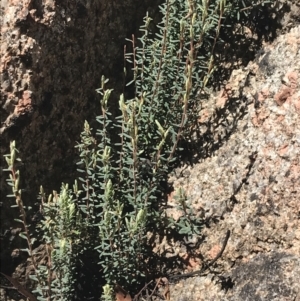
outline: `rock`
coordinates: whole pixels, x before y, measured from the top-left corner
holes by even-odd
[[[184,300],[194,301],[207,300],[261,300],[268,301],[281,300],[292,301],[299,297],[300,289],[300,206],[299,202],[300,188],[300,112],[298,106],[300,98],[300,26],[296,26],[287,33],[277,38],[274,42],[264,46],[263,50],[246,69],[235,72],[229,81],[228,86],[235,87],[224,105],[224,114],[216,120],[212,111],[219,109],[219,99],[222,95],[212,96],[202,109],[205,115],[210,107],[210,124],[216,124],[214,131],[216,137],[224,131],[234,129],[228,137],[224,136],[219,146],[211,155],[190,167],[189,176],[172,179],[173,187],[182,187],[186,192],[196,212],[200,206],[206,213],[205,219],[209,227],[203,230],[205,238],[199,249],[204,259],[208,261],[213,259],[214,250],[219,247],[227,229],[231,230],[231,236],[222,258],[214,266],[208,274],[180,281],[170,287],[171,299],[175,301]],[[223,126],[220,120],[232,116],[231,121]],[[230,105],[235,102],[235,109],[231,110]]]
[[[228,291],[223,300],[229,301],[233,301],[246,300],[244,301],[261,300],[279,301],[284,300],[294,300],[300,291],[300,257],[283,252],[279,253],[275,251],[265,254],[260,253],[248,261],[240,265],[229,274],[225,274],[221,283],[223,289]],[[230,282],[232,287],[225,286]]]

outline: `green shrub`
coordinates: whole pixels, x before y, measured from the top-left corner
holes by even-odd
[[[60,193],[55,192],[46,199],[42,186],[40,192],[40,214],[43,218],[39,222],[37,228],[31,231],[26,216],[26,211],[32,208],[24,206],[21,195],[23,190],[19,189],[20,173],[16,168],[16,163],[21,160],[17,156],[18,151],[15,146],[15,142],[10,143],[10,154],[5,156],[8,167],[6,170],[10,172],[10,176],[7,182],[12,188],[13,194],[8,196],[16,199],[16,205],[11,206],[19,208],[21,219],[17,219],[23,226],[24,231],[18,234],[27,241],[28,248],[24,249],[29,255],[35,273],[29,277],[36,282],[36,288],[34,292],[38,295],[38,300],[70,300],[74,292],[74,285],[76,276],[75,272],[75,260],[74,255],[78,254],[77,245],[82,239],[85,232],[85,223],[82,219],[76,207],[74,196],[77,192],[75,183],[73,192],[63,183]],[[34,248],[35,241],[38,235],[43,245],[42,259]]]
[[[123,67],[126,86],[131,86],[132,95],[126,99],[123,93],[119,100],[119,115],[113,117],[110,111],[110,97],[114,90],[107,88],[108,81],[103,75],[101,85],[97,91],[101,96],[100,106],[101,113],[97,118],[98,125],[95,137],[87,121],[81,134],[81,141],[77,146],[80,158],[78,165],[80,191],[76,181],[71,191],[68,186],[63,184],[60,193],[55,192],[47,200],[42,187],[40,193],[42,218],[38,227],[48,255],[48,263],[42,264],[36,262],[33,250],[34,236],[30,236],[29,227],[26,222],[26,215],[19,188],[20,173],[15,169],[16,151],[15,144],[11,143],[11,154],[6,156],[11,174],[8,182],[12,187],[14,197],[20,210],[25,233],[21,234],[28,242],[28,252],[34,265],[35,273],[32,278],[38,282],[36,292],[39,296],[39,300],[71,300],[77,275],[75,269],[79,256],[91,250],[97,250],[99,259],[92,259],[99,263],[105,280],[103,299],[112,300],[113,285],[117,283],[128,289],[137,288],[144,282],[149,270],[147,266],[148,257],[147,232],[155,233],[172,228],[184,235],[199,234],[201,222],[195,218],[184,192],[180,189],[177,196],[178,206],[184,215],[179,222],[165,218],[164,208],[166,196],[166,191],[164,185],[167,181],[168,174],[177,158],[180,142],[190,130],[198,116],[200,96],[204,93],[215,68],[214,63],[214,54],[223,22],[233,15],[239,17],[241,7],[251,8],[261,2],[249,1],[167,0],[160,8],[163,18],[161,23],[157,25],[158,32],[152,34],[149,29],[151,18],[147,15],[141,28],[142,36],[136,41],[134,35],[130,41],[131,52],[124,51],[124,59],[132,68]],[[128,74],[133,76],[128,81]]]

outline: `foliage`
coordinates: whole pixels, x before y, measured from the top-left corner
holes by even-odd
[[[163,18],[156,33],[151,33],[149,29],[151,19],[147,14],[141,28],[142,36],[137,42],[134,36],[128,41],[131,45],[131,53],[124,47],[124,74],[126,85],[131,87],[132,95],[127,100],[123,93],[119,100],[120,115],[113,119],[109,109],[109,100],[113,90],[106,87],[108,80],[102,77],[101,88],[96,90],[102,97],[100,104],[102,113],[97,119],[99,125],[97,129],[97,137],[93,138],[87,122],[82,137],[82,141],[78,146],[81,156],[80,165],[85,167],[81,171],[85,176],[81,179],[84,186],[86,204],[81,208],[94,219],[90,223],[99,226],[99,238],[97,247],[106,282],[110,285],[119,283],[126,287],[136,285],[147,272],[146,264],[148,255],[145,246],[147,242],[146,235],[147,231],[158,232],[163,228],[165,191],[163,186],[167,181],[167,175],[176,158],[180,141],[198,117],[199,95],[204,93],[214,69],[214,53],[223,21],[236,13],[239,18],[240,5],[238,1],[188,1],[168,0],[160,7]],[[189,236],[195,233],[199,234],[201,221],[195,218],[183,192],[179,191],[178,202],[184,214],[176,227],[181,234]],[[170,227],[176,223],[169,219]],[[115,139],[114,133],[118,133],[119,138]],[[127,68],[126,63],[130,63],[131,69]],[[133,76],[127,81],[128,74]]]
[[[84,224],[74,202],[73,193],[66,185],[62,184],[60,195],[56,191],[46,199],[42,186],[40,190],[40,213],[43,217],[38,224],[36,231],[30,231],[30,225],[27,220],[26,215],[26,211],[31,209],[24,206],[21,195],[23,190],[19,189],[20,175],[20,171],[16,169],[16,163],[21,160],[17,156],[18,151],[15,146],[14,140],[10,145],[10,154],[4,156],[9,167],[5,170],[10,172],[8,183],[12,188],[13,194],[8,196],[16,199],[17,205],[12,205],[19,208],[21,219],[16,220],[22,224],[25,231],[19,234],[27,241],[28,248],[22,251],[26,251],[30,257],[34,270],[34,275],[29,276],[32,280],[37,282],[36,288],[34,292],[38,295],[38,300],[69,300],[73,293],[75,279],[73,255],[80,238],[85,233]],[[36,240],[37,231],[41,233],[42,240],[39,243],[43,243],[44,255],[42,259],[38,261],[38,255],[35,251],[34,244]],[[75,183],[74,188],[74,192],[78,191]]]
[[[215,68],[215,49],[217,44],[222,42],[219,38],[221,29],[226,19],[239,18],[241,12],[245,12],[261,2],[249,1],[167,0],[160,7],[163,18],[161,23],[157,25],[158,31],[154,33],[149,30],[151,19],[147,14],[141,28],[142,36],[137,42],[134,36],[129,41],[131,45],[131,52],[124,51],[124,75],[126,87],[131,86],[132,95],[126,98],[124,92],[119,99],[119,116],[113,117],[108,103],[114,90],[107,88],[108,81],[103,75],[100,89],[95,90],[101,95],[100,105],[101,113],[97,118],[96,137],[86,120],[81,135],[81,141],[77,146],[80,159],[78,163],[79,185],[75,182],[72,190],[63,183],[60,193],[55,192],[46,199],[42,186],[40,192],[40,212],[42,216],[37,228],[45,245],[47,261],[43,263],[36,262],[33,245],[35,238],[30,233],[19,187],[20,174],[15,165],[17,151],[13,141],[10,154],[6,156],[10,178],[7,183],[12,186],[13,194],[19,208],[24,231],[21,235],[27,240],[28,247],[27,251],[32,260],[35,273],[32,278],[38,282],[36,292],[40,300],[70,300],[73,295],[76,276],[75,269],[79,255],[93,249],[97,250],[99,257],[98,261],[106,283],[103,294],[103,300],[112,300],[112,286],[117,283],[128,289],[140,286],[145,280],[149,271],[147,265],[148,256],[147,233],[164,232],[165,228],[174,228],[181,234],[189,236],[200,233],[201,221],[195,217],[185,194],[180,188],[177,194],[178,208],[184,213],[178,222],[171,219],[165,219],[164,209],[166,196],[165,184],[170,170],[178,157],[179,144],[198,117],[199,100],[207,91],[207,86]]]
[[[193,235],[199,235],[202,226],[201,221],[195,214],[191,203],[188,198],[184,190],[180,187],[176,192],[174,198],[177,203],[176,209],[181,215],[177,221],[173,218],[169,218],[169,222],[168,226],[172,229],[176,229],[177,234],[182,234],[188,236],[188,238],[192,238]]]

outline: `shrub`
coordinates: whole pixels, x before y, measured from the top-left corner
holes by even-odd
[[[199,234],[201,221],[194,219],[184,192],[179,190],[177,199],[184,216],[179,223],[165,218],[164,210],[166,191],[164,185],[167,181],[168,174],[178,156],[179,142],[183,139],[198,117],[199,102],[215,69],[214,62],[214,55],[216,44],[222,42],[219,38],[221,27],[226,18],[239,15],[241,6],[251,8],[261,2],[247,1],[166,0],[160,8],[163,18],[161,23],[157,25],[158,31],[152,34],[149,29],[151,19],[147,14],[141,27],[142,37],[136,41],[134,35],[130,41],[131,53],[124,49],[124,75],[126,87],[131,86],[132,95],[126,99],[123,93],[119,99],[119,115],[112,117],[109,99],[114,90],[107,88],[108,81],[103,75],[101,85],[97,91],[101,96],[100,105],[101,113],[97,118],[96,137],[86,120],[81,135],[81,141],[77,146],[79,153],[78,171],[80,186],[76,181],[72,189],[63,183],[60,193],[54,192],[47,200],[42,187],[40,193],[42,218],[38,227],[47,252],[47,263],[43,264],[36,262],[33,250],[34,237],[30,235],[19,187],[20,173],[15,169],[16,151],[14,141],[11,145],[11,152],[6,158],[11,174],[8,182],[12,187],[14,197],[20,210],[25,233],[21,234],[29,243],[27,251],[32,260],[36,274],[31,277],[38,282],[36,292],[41,300],[70,300],[74,292],[74,284],[76,280],[75,266],[78,262],[79,255],[94,249],[98,252],[100,266],[106,283],[103,296],[104,300],[113,300],[112,287],[116,282],[126,288],[137,288],[144,282],[148,272],[147,262],[149,254],[147,244],[147,232],[155,233],[170,228],[177,229],[179,233],[186,235]],[[128,62],[132,68],[127,67]]]
[[[28,253],[34,272],[30,277],[36,284],[36,288],[34,292],[39,296],[37,300],[70,300],[74,291],[75,275],[75,260],[74,255],[78,254],[78,250],[76,246],[85,233],[85,224],[76,208],[75,200],[73,196],[77,192],[75,183],[73,192],[63,183],[60,193],[55,192],[46,199],[42,186],[40,190],[40,214],[43,218],[39,222],[37,228],[31,231],[26,216],[26,211],[32,208],[24,206],[21,195],[23,190],[19,189],[20,173],[16,168],[16,163],[21,160],[17,156],[18,151],[15,146],[15,142],[10,143],[10,154],[5,156],[8,167],[6,170],[10,172],[10,176],[7,182],[12,188],[13,194],[8,196],[16,199],[16,205],[11,206],[19,208],[21,219],[17,219],[23,226],[24,231],[18,234],[27,241],[28,248],[22,250]],[[43,255],[38,254],[34,248],[35,241],[39,233],[41,234],[39,237],[42,243]]]

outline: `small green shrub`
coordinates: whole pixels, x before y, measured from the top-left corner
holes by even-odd
[[[176,192],[174,198],[177,204],[176,209],[181,215],[177,221],[173,218],[169,218],[169,222],[168,227],[175,229],[178,234],[186,235],[191,238],[194,235],[199,235],[202,227],[202,221],[195,214],[191,203],[186,194],[184,190],[180,187]]]
[[[101,88],[96,90],[102,97],[100,102],[102,114],[96,118],[99,123],[95,139],[91,133],[91,129],[86,121],[81,142],[78,146],[81,158],[79,171],[84,175],[80,179],[86,192],[85,203],[81,205],[83,212],[90,216],[91,227],[95,226],[99,227],[99,238],[94,240],[106,282],[110,285],[118,283],[127,288],[138,285],[147,272],[147,231],[158,232],[160,227],[175,227],[180,233],[188,236],[199,233],[201,221],[195,219],[184,193],[179,190],[178,205],[184,214],[178,224],[171,220],[165,226],[164,209],[165,192],[163,185],[167,180],[168,173],[177,156],[178,144],[198,117],[199,95],[204,91],[214,70],[214,52],[223,22],[226,18],[235,14],[239,17],[240,1],[189,1],[167,0],[160,8],[163,18],[156,33],[151,33],[149,29],[151,19],[147,14],[141,28],[142,36],[137,42],[134,36],[128,41],[131,45],[131,52],[124,51],[124,61],[130,64],[131,70],[124,66],[124,74],[126,85],[132,88],[132,98],[126,99],[123,93],[120,97],[119,102],[120,115],[113,119],[109,109],[109,100],[113,90],[106,87],[108,80],[102,77]],[[127,80],[127,73],[132,74],[132,78]],[[115,132],[120,138],[115,139]]]
[[[18,234],[27,241],[28,248],[24,249],[30,257],[34,270],[34,274],[29,277],[36,282],[36,288],[34,292],[38,296],[38,300],[70,300],[74,292],[74,285],[76,276],[75,271],[75,260],[74,255],[78,254],[77,244],[83,239],[83,235],[86,233],[85,224],[76,208],[75,197],[77,190],[75,182],[74,191],[69,190],[68,185],[63,184],[60,193],[55,192],[46,199],[42,186],[40,190],[40,213],[43,218],[39,222],[36,228],[31,231],[26,216],[26,211],[32,208],[24,206],[21,195],[23,191],[19,188],[20,176],[20,171],[16,169],[16,163],[21,160],[17,156],[18,151],[15,146],[14,140],[10,145],[10,154],[4,156],[9,167],[5,170],[10,172],[8,183],[12,188],[13,194],[8,196],[16,199],[16,205],[11,206],[19,208],[21,219],[17,219],[23,226],[24,231]],[[43,245],[44,254],[42,260],[38,260],[38,255],[34,248],[34,244],[38,235]]]
[[[11,143],[11,152],[6,157],[10,174],[8,184],[12,186],[13,194],[19,208],[24,231],[21,235],[27,240],[28,247],[27,251],[32,260],[35,272],[32,278],[38,282],[36,292],[40,300],[71,300],[74,293],[74,286],[77,277],[75,268],[80,256],[91,250],[97,250],[99,259],[92,259],[100,265],[106,284],[103,288],[103,300],[113,300],[113,286],[116,282],[127,289],[137,288],[143,283],[149,272],[147,265],[148,255],[147,232],[157,233],[171,228],[183,235],[199,234],[201,223],[194,215],[184,192],[179,190],[177,196],[178,205],[183,214],[181,219],[177,222],[171,219],[166,219],[164,210],[166,195],[164,185],[167,181],[168,174],[177,158],[180,142],[190,130],[198,116],[200,96],[207,91],[207,86],[215,68],[214,61],[216,44],[222,42],[219,38],[221,28],[228,17],[235,16],[239,18],[240,11],[246,12],[261,1],[249,1],[167,0],[160,7],[163,18],[161,23],[157,25],[158,32],[152,33],[149,29],[151,18],[147,15],[141,28],[142,36],[137,42],[134,36],[129,41],[132,49],[130,53],[125,48],[124,61],[132,67],[123,66],[126,86],[131,86],[132,95],[126,99],[123,93],[119,99],[119,115],[113,117],[110,111],[109,99],[114,90],[107,88],[108,81],[103,75],[101,85],[97,91],[101,96],[100,105],[101,113],[97,118],[98,125],[95,136],[86,120],[81,135],[81,141],[77,146],[79,153],[78,171],[80,175],[72,190],[64,183],[59,194],[55,192],[47,199],[42,187],[40,193],[42,218],[37,227],[47,252],[47,263],[39,264],[35,259],[33,246],[36,234],[30,234],[19,187],[20,173],[15,169],[16,153],[15,142]]]

